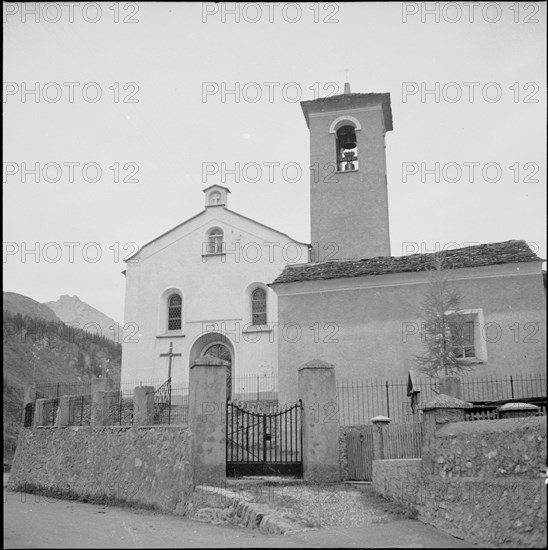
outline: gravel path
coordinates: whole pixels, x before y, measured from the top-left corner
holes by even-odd
[[[353,527],[387,522],[395,519],[412,518],[413,514],[395,503],[387,501],[373,493],[372,488],[368,485],[363,485],[358,488],[354,486],[342,484],[321,485],[296,484],[284,486],[276,485],[271,486],[263,485],[251,488],[247,486],[246,491],[251,492],[254,501],[267,504],[285,518],[309,528],[336,527]]]

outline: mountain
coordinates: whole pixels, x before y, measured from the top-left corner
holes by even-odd
[[[29,316],[43,319],[47,321],[60,321],[61,319],[46,304],[42,304],[26,296],[12,292],[3,292],[3,310],[6,310],[13,314],[19,313],[23,316]]]
[[[63,295],[56,301],[47,302],[43,305],[51,309],[61,321],[94,334],[95,333],[115,341],[120,341],[119,336],[119,325],[111,318],[81,300],[76,296]]]
[[[47,320],[42,317],[23,316],[20,312],[12,313],[6,308],[3,313],[3,395],[4,463],[11,461],[21,426],[23,398],[25,387],[32,384],[73,383],[88,381],[93,377],[108,375],[116,381],[120,380],[121,345],[99,335],[68,326],[58,320]],[[18,301],[27,304],[35,301],[23,296],[28,301]],[[39,304],[44,309],[38,310],[43,312],[47,307]]]

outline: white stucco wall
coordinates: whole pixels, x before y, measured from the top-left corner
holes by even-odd
[[[127,262],[126,277],[125,322],[122,363],[122,381],[135,381],[153,378],[167,379],[168,359],[159,355],[168,351],[170,342],[173,342],[173,351],[183,355],[173,359],[172,379],[174,383],[188,381],[189,363],[203,345],[203,333],[222,333],[233,353],[233,375],[262,372],[261,367],[269,367],[277,373],[278,343],[274,337],[275,331],[245,332],[251,325],[250,291],[258,284],[267,290],[268,326],[277,323],[277,295],[266,285],[274,280],[288,263],[300,263],[308,261],[308,246],[293,240],[287,236],[228,210],[223,206],[207,207],[203,212],[143,247],[133,259]],[[167,295],[176,290],[183,296],[183,325],[181,331],[167,331]],[[215,226],[223,229],[226,254],[204,256],[207,230]]]

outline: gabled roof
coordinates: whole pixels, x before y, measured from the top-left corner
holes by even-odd
[[[137,252],[127,258],[126,257],[123,262],[127,262],[139,254],[146,247],[155,242],[189,222],[205,213],[207,210],[206,208],[197,214],[191,217],[152,240],[141,246]],[[301,242],[294,239],[288,235],[275,229],[243,215],[233,211],[221,205],[226,211],[239,217],[252,222],[260,226],[275,232],[285,237],[298,244],[302,244],[311,248],[310,244]]]
[[[539,262],[544,261],[536,255],[523,240],[511,240],[504,242],[484,244],[435,253],[415,254],[398,257],[385,256],[366,259],[333,260],[325,262],[288,265],[272,284],[292,283],[293,282],[356,277],[370,275],[379,275],[408,272],[419,272],[433,267],[436,259],[442,259],[445,267],[449,269],[475,267],[522,262]]]
[[[216,187],[224,189],[227,193],[231,193],[229,189],[226,187],[221,185],[215,184],[213,184],[202,190],[204,192],[205,192],[214,187]]]

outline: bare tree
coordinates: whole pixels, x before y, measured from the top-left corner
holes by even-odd
[[[444,268],[443,260],[438,257],[429,271],[431,276],[421,309],[421,338],[425,348],[425,355],[414,355],[415,360],[419,366],[418,370],[432,379],[438,379],[442,376],[461,376],[471,369],[471,365],[461,361],[464,338],[464,329],[466,318],[460,310],[461,295],[449,282],[448,270]]]

